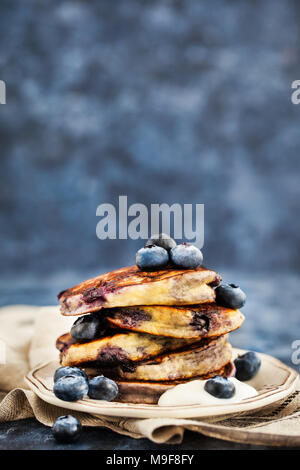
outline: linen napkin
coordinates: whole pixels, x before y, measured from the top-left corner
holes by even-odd
[[[37,307],[21,305],[0,308],[0,422],[9,421],[34,417],[44,425],[51,426],[57,417],[71,412],[69,410],[51,405],[43,401],[28,388],[24,381],[24,377],[30,370],[38,365],[58,358],[58,353],[55,347],[55,341],[58,336],[68,331],[75,319],[61,316],[58,307]],[[85,426],[98,426],[108,428],[118,433],[135,438],[147,438],[156,443],[177,444],[182,442],[185,428],[208,436],[241,443],[281,446],[300,446],[300,382],[299,380],[296,389],[289,397],[282,401],[251,413],[247,413],[204,419],[175,419],[163,418],[141,419],[100,416],[95,416],[86,413],[72,412],[81,422]]]

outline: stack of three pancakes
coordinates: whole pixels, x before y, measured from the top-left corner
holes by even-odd
[[[63,292],[59,296],[63,315],[79,315],[88,314],[102,319],[101,335],[88,342],[78,342],[68,333],[57,339],[57,347],[60,352],[60,361],[62,366],[77,366],[85,369],[89,377],[103,375],[116,381],[120,390],[116,401],[136,403],[156,403],[163,392],[177,384],[197,379],[205,379],[218,375],[229,376],[234,374],[234,368],[231,358],[231,346],[228,341],[228,333],[240,327],[244,319],[240,311],[216,305],[214,288],[220,283],[220,275],[203,267],[192,270],[177,270],[170,268],[153,272],[143,272],[135,267],[128,267],[99,276]]]

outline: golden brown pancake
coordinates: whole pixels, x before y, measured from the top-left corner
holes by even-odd
[[[112,368],[98,367],[99,373],[111,378],[118,379],[123,379],[127,381],[150,381],[155,382],[177,380],[184,380],[193,377],[207,374],[214,370],[217,370],[225,366],[231,359],[232,350],[231,346],[227,341],[227,334],[218,338],[210,340],[205,339],[200,343],[191,346],[179,352],[174,352],[167,354],[163,354],[151,360],[135,364],[133,362],[128,368],[122,365]]]
[[[220,275],[213,271],[202,267],[195,269],[182,270],[171,267],[156,271],[141,271],[136,265],[119,269],[88,280],[72,288],[62,292],[58,295],[62,315],[79,315],[99,310],[103,308],[122,307],[137,305],[174,305],[197,304],[215,301],[215,293],[212,287],[218,285],[221,279]]]
[[[240,327],[244,321],[244,317],[240,311],[222,307],[214,303],[209,303],[191,306],[142,306],[119,308],[114,308],[107,310],[107,321],[113,326],[124,329],[157,335],[179,338],[195,338],[216,337],[230,332]]]
[[[56,343],[56,347],[62,352],[60,357],[62,366],[74,366],[95,361],[105,366],[115,366],[121,364],[127,365],[133,362],[146,360],[164,353],[177,350],[199,341],[199,339],[179,339],[132,332],[118,333],[112,336],[108,336],[86,343],[78,343],[72,339],[71,335],[68,333],[59,337]]]
[[[184,380],[157,382],[145,381],[141,382],[133,381],[115,380],[119,387],[119,391],[118,395],[114,401],[126,403],[135,403],[156,404],[163,393],[178,384],[187,382],[191,380],[205,380],[215,376],[216,375],[227,377],[234,375],[235,370],[233,362],[229,362],[225,366],[218,370],[212,371],[205,375],[194,377],[188,380]],[[89,377],[93,377],[100,374],[99,373],[98,369],[90,368],[86,368],[85,370]]]

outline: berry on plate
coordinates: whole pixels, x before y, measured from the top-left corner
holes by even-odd
[[[54,385],[53,390],[56,397],[62,400],[71,402],[76,401],[81,399],[88,394],[89,387],[87,381],[84,377],[76,376],[64,376],[57,380]]]
[[[215,397],[221,399],[228,399],[233,397],[235,393],[235,386],[228,378],[220,376],[216,376],[210,379],[205,383],[204,390]]]
[[[237,357],[234,362],[236,369],[236,378],[241,381],[246,381],[250,380],[257,374],[259,370],[261,365],[261,361],[257,354],[253,351],[249,351],[249,352]]]
[[[76,376],[83,377],[87,382],[88,378],[85,372],[81,369],[77,367],[64,366],[57,369],[56,370],[54,376],[54,382],[55,382],[61,378],[67,376]]]
[[[89,379],[89,390],[88,394],[90,398],[101,400],[111,401],[115,399],[119,392],[118,385],[114,381],[103,376],[97,376]]]

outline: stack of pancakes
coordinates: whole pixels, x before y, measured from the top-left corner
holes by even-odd
[[[57,341],[62,366],[78,366],[85,369],[89,377],[102,374],[116,381],[119,387],[118,401],[136,403],[157,403],[159,396],[172,386],[194,379],[204,379],[217,375],[229,376],[233,374],[234,367],[231,361],[231,346],[228,341],[228,333],[240,327],[244,319],[240,311],[223,307],[216,304],[214,287],[219,285],[221,278],[217,273],[204,267],[183,270],[170,267],[162,270],[149,272],[141,271],[135,266],[120,269],[91,279],[60,293],[59,297],[62,315],[81,315],[88,314],[100,316],[104,326],[100,337],[89,342],[76,342],[69,333],[62,335]]]

